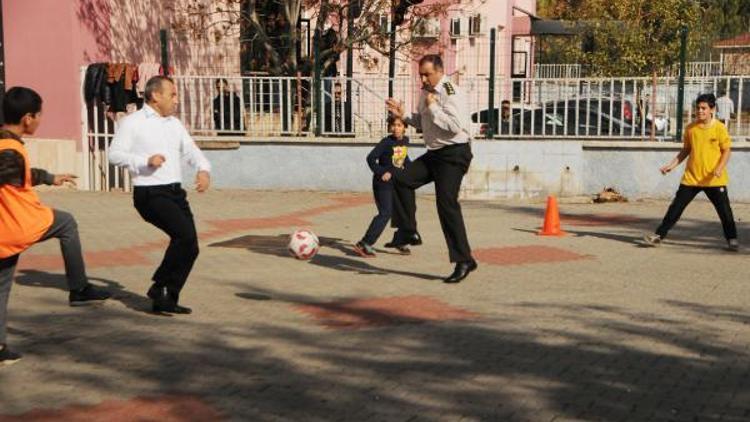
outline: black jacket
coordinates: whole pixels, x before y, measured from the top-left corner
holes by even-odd
[[[84,97],[86,102],[89,103],[97,99],[108,105],[111,101],[111,93],[107,81],[107,63],[96,63],[88,66],[86,71],[84,83]]]
[[[215,130],[230,130],[239,131],[241,127],[242,114],[240,97],[234,93],[223,93],[216,96],[213,101],[213,111]]]
[[[383,182],[381,178],[384,173],[395,171],[395,166],[393,160],[394,147],[401,146],[408,148],[409,143],[409,139],[406,135],[399,140],[390,135],[381,140],[371,151],[367,157],[367,162],[373,173],[373,181],[382,184],[389,184],[392,182]],[[403,164],[405,166],[411,162],[407,154]]]
[[[25,166],[23,158],[18,152],[13,150],[0,150],[0,186],[8,184],[19,187],[24,186]],[[54,182],[54,175],[42,169],[31,168],[32,185],[37,185],[41,184],[52,185]],[[23,144],[23,140],[11,132],[0,129],[0,139],[14,139]]]

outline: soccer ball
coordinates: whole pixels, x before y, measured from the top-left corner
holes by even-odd
[[[291,234],[288,249],[292,256],[301,260],[307,260],[315,256],[319,249],[319,239],[314,233],[308,230],[297,230]]]

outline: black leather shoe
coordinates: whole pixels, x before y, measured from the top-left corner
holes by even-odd
[[[191,314],[193,309],[172,303],[166,304],[159,304],[155,301],[153,305],[153,312],[161,313],[184,314]]]
[[[422,240],[420,235],[416,232],[405,235],[401,235],[398,231],[394,233],[394,237],[392,241],[385,244],[384,246],[387,248],[398,248],[409,245],[414,246],[418,246],[422,244]]]
[[[163,296],[167,294],[166,292],[166,288],[164,287],[159,287],[155,284],[151,286],[147,292],[147,296],[151,299],[156,300]]]
[[[467,277],[469,273],[477,269],[478,265],[477,265],[476,261],[472,260],[473,261],[459,262],[456,264],[454,272],[448,277],[444,279],[444,283],[458,283]]]
[[[152,311],[158,313],[191,314],[193,309],[178,305],[174,299],[174,295],[170,293],[167,287],[159,287],[155,285],[147,291],[147,296],[153,300]]]

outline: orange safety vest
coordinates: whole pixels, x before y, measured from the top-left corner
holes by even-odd
[[[28,156],[22,143],[13,139],[0,139],[0,150],[12,150],[17,152],[24,158],[24,180],[22,188],[11,184],[0,185],[0,258],[5,258],[21,253],[35,243],[46,233],[53,223],[53,212],[51,208],[42,205],[32,185],[31,169]]]

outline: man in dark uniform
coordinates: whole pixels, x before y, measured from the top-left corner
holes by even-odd
[[[394,197],[392,226],[397,228],[393,241],[386,246],[420,245],[421,241],[416,224],[416,202],[412,191],[434,181],[438,214],[449,252],[450,261],[456,263],[454,272],[443,281],[447,283],[458,283],[478,267],[472,256],[458,198],[462,180],[469,167],[472,157],[470,145],[470,119],[466,97],[444,74],[442,61],[439,55],[426,55],[420,61],[420,76],[423,86],[416,113],[407,116],[400,101],[390,98],[386,102],[389,112],[404,119],[409,124],[422,129],[425,144],[428,151],[413,162],[411,166],[394,174]]]

